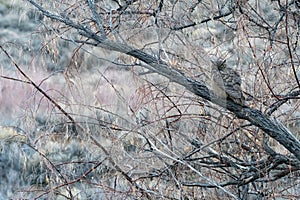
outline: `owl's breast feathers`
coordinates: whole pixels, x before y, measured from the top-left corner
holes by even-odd
[[[218,66],[214,65],[212,67],[212,76],[213,86],[212,88],[217,95],[224,99],[225,98],[229,98],[235,102],[241,105],[244,105],[244,99],[241,88],[241,78],[239,74],[235,71],[232,69],[228,67],[227,67],[224,62],[223,64]]]

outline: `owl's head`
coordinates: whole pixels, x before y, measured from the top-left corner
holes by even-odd
[[[213,66],[214,66],[220,70],[225,68],[226,66],[225,62],[227,61],[225,60],[218,59],[216,60],[211,60],[213,64]]]

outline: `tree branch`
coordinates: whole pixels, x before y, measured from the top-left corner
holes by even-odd
[[[80,34],[96,42],[92,45],[106,49],[123,53],[136,58],[147,64],[145,67],[167,78],[171,81],[183,86],[188,90],[198,96],[227,109],[235,114],[238,118],[247,120],[248,121],[262,130],[281,144],[287,149],[300,161],[300,141],[285,127],[278,121],[272,119],[268,116],[262,113],[261,111],[237,104],[229,99],[227,99],[226,103],[218,101],[218,96],[212,91],[208,89],[206,85],[186,76],[185,74],[178,70],[170,67],[163,61],[155,57],[140,50],[123,43],[115,42],[98,35],[89,28],[80,24],[75,23],[71,20],[63,18],[61,16],[50,13],[40,5],[31,0],[27,0],[46,16],[52,19],[57,20],[81,32]]]

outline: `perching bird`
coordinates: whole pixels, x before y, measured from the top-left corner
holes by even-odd
[[[214,92],[222,101],[226,100],[228,98],[237,103],[241,105],[244,105],[244,99],[241,88],[241,78],[239,74],[237,72],[230,68],[226,65],[224,60],[219,60],[215,61],[212,61],[213,64],[211,68],[211,81],[212,81],[211,85]]]

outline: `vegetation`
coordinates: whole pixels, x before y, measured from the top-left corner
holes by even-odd
[[[300,13],[298,1],[213,0],[205,1],[194,0],[184,1],[170,0],[150,1],[138,0],[116,1],[81,0],[61,1],[23,0],[27,5],[16,13],[19,17],[17,28],[24,37],[7,38],[1,42],[1,72],[0,77],[2,124],[0,128],[1,152],[1,198],[26,199],[222,199],[299,199],[300,141],[299,102],[300,88],[299,47]],[[211,67],[215,58],[226,61],[226,65],[241,75],[245,105],[240,104],[230,98],[222,99],[216,90],[211,87]],[[0,32],[5,37],[7,32]]]

